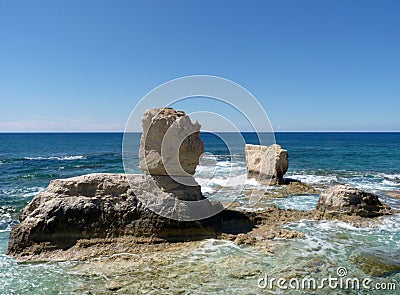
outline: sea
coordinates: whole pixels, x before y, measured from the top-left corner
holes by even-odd
[[[311,221],[303,220],[283,226],[304,233],[304,238],[291,240],[275,240],[272,252],[262,251],[251,246],[239,246],[230,241],[210,239],[202,241],[185,249],[160,253],[138,255],[133,264],[111,264],[110,268],[96,261],[77,261],[20,263],[5,255],[9,239],[10,230],[17,224],[20,211],[36,194],[43,192],[52,179],[66,178],[95,172],[124,173],[122,154],[123,133],[0,133],[0,294],[246,294],[400,294],[400,214],[381,218],[379,222],[361,228],[337,221]],[[289,151],[289,169],[285,177],[296,179],[322,189],[341,182],[379,195],[381,199],[393,208],[400,210],[400,200],[389,196],[400,191],[400,133],[283,133],[275,133],[275,141]],[[235,203],[237,207],[261,210],[266,206],[273,205],[287,209],[311,210],[315,207],[319,194],[295,195],[283,198],[261,200],[256,207],[246,199],[250,190],[262,191],[270,189],[252,179],[246,179],[246,169],[243,143],[258,143],[257,133],[241,133],[242,140],[237,140],[237,134],[227,141],[220,138],[230,138],[229,133],[223,136],[207,133],[201,133],[205,148],[205,152],[196,171],[195,178],[201,185],[203,194],[213,200]],[[363,288],[341,288],[333,286],[318,289],[296,286],[296,281],[306,278],[320,281],[329,277],[345,279],[372,280]],[[139,132],[133,138],[133,147],[138,149],[140,136]],[[135,163],[130,172],[140,173],[137,156]],[[280,287],[275,284],[279,279],[287,281]],[[287,285],[292,278],[292,286]]]

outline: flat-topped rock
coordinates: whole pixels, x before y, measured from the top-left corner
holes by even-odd
[[[142,243],[175,242],[198,240],[206,238],[215,238],[220,230],[231,232],[250,230],[253,225],[246,216],[238,212],[226,210],[215,216],[206,219],[195,221],[185,221],[175,220],[160,216],[148,209],[137,195],[137,191],[142,191],[144,196],[155,189],[159,198],[160,206],[164,206],[168,210],[180,210],[179,206],[170,203],[177,199],[173,194],[166,191],[160,191],[158,186],[152,186],[151,175],[134,175],[97,173],[70,178],[51,181],[45,192],[39,194],[24,208],[20,217],[20,223],[12,229],[7,254],[22,259],[47,251],[64,250],[74,246],[79,240],[94,240],[100,243],[108,239],[113,239],[121,237],[129,237]],[[202,201],[208,203],[211,208],[221,204],[212,204],[206,200]],[[171,191],[178,189],[168,181]],[[130,185],[134,184],[135,188],[135,193]]]
[[[141,170],[145,173],[153,175],[186,176],[193,175],[199,162],[199,158],[204,151],[204,145],[200,137],[200,125],[198,122],[192,123],[189,117],[182,111],[177,111],[171,108],[149,109],[143,114],[142,121],[143,131],[140,143],[139,157]]]
[[[248,178],[256,178],[260,182],[269,184],[271,181],[271,184],[282,184],[284,175],[287,171],[289,163],[288,160],[288,154],[287,150],[282,149],[280,145],[276,144],[269,146],[246,144],[245,148],[247,171],[248,169]]]
[[[316,208],[317,210],[324,211],[331,214],[344,214],[355,215],[363,217],[373,217],[388,214],[390,213],[390,207],[380,201],[377,195],[357,189],[348,185],[337,185],[327,189],[321,193]]]

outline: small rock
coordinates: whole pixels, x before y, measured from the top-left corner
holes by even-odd
[[[118,282],[114,281],[110,281],[106,286],[107,289],[112,291],[116,291],[122,288],[122,287]]]
[[[325,211],[331,214],[344,214],[355,215],[363,217],[373,217],[392,213],[390,212],[390,207],[380,201],[377,195],[363,191],[347,185],[337,185],[328,189],[321,194],[317,204],[316,209],[321,211]]]
[[[255,237],[248,234],[238,234],[235,240],[234,241],[235,244],[238,245],[246,244],[247,245],[254,245],[258,242],[257,241]]]
[[[246,144],[245,148],[247,169],[248,171],[248,178],[256,178],[259,182],[269,183],[271,182],[279,184],[283,183],[283,176],[287,171],[289,163],[288,160],[288,154],[287,150],[282,149],[280,145],[276,144],[269,146]]]

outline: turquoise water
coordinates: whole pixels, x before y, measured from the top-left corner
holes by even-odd
[[[286,226],[304,233],[306,238],[293,241],[277,241],[274,255],[244,246],[239,247],[230,242],[209,240],[202,243],[195,249],[188,249],[181,253],[169,253],[170,259],[161,260],[146,272],[146,265],[136,265],[135,271],[130,270],[128,282],[138,280],[146,281],[146,274],[155,277],[150,284],[128,285],[133,295],[140,291],[158,294],[173,294],[186,287],[190,294],[256,294],[268,292],[257,287],[257,279],[264,274],[288,276],[314,274],[318,277],[335,272],[336,267],[345,266],[350,273],[360,277],[366,275],[352,259],[362,252],[397,263],[400,256],[400,221],[397,215],[383,219],[381,225],[368,229],[358,229],[339,222],[313,222],[303,221]],[[5,255],[10,229],[17,223],[19,212],[37,193],[43,191],[51,179],[62,178],[97,172],[122,173],[121,146],[122,134],[117,133],[79,134],[0,134],[0,294],[86,294],[90,291],[94,294],[108,293],[107,285],[110,280],[127,280],[126,276],[100,269],[88,269],[86,264],[76,262],[20,264]],[[400,133],[278,133],[275,140],[289,151],[290,167],[287,176],[315,185],[330,185],[337,182],[346,183],[380,194],[385,201],[395,208],[400,208],[400,201],[386,196],[385,191],[400,191]],[[236,201],[242,205],[246,200],[245,191],[249,189],[263,190],[268,188],[244,177],[246,170],[242,143],[230,141],[231,156],[227,147],[216,137],[209,134],[202,134],[206,152],[195,175],[206,196],[224,201]],[[313,209],[319,195],[307,195],[267,201],[283,208]],[[391,273],[380,279],[399,283],[399,273]],[[162,289],[156,278],[165,279],[171,274],[175,275],[168,280],[169,289]],[[243,135],[247,143],[257,143],[255,134],[247,133]],[[386,294],[397,294],[388,290]],[[137,148],[140,141],[137,134]],[[282,293],[276,289],[274,293]]]

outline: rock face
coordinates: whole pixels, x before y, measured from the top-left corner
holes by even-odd
[[[137,238],[141,242],[149,242],[153,243],[166,241],[171,242],[197,240],[205,238],[216,238],[218,231],[233,232],[249,231],[253,225],[246,216],[235,211],[226,211],[216,216],[198,221],[179,221],[166,218],[158,215],[146,208],[133,192],[128,182],[128,178],[144,191],[148,191],[148,175],[100,174],[90,174],[71,178],[52,181],[44,193],[39,194],[24,208],[20,217],[20,224],[12,229],[7,254],[22,259],[26,256],[31,256],[43,252],[70,248],[82,239],[98,239],[102,240],[125,236]]]
[[[152,175],[152,184],[158,186],[161,190],[171,194],[175,198],[186,201],[196,201],[204,199],[200,187],[193,177],[196,168],[199,162],[199,158],[204,151],[204,145],[200,138],[200,125],[197,121],[193,124],[188,116],[182,111],[177,111],[171,108],[149,109],[143,114],[142,121],[143,131],[140,142],[139,157],[141,170],[147,175]],[[149,202],[154,203],[154,199],[159,199],[159,194],[155,193]],[[169,206],[172,204],[164,204],[163,205]]]
[[[363,217],[372,217],[389,214],[390,210],[390,207],[380,201],[377,195],[360,190],[347,185],[336,185],[336,186],[329,188],[321,194],[316,207],[317,210],[324,211],[331,214],[342,214],[355,215]]]
[[[274,237],[285,238],[297,238],[302,236],[298,233],[282,231],[281,226],[286,223],[306,219],[312,220],[335,219],[369,225],[370,219],[358,216],[376,216],[376,214],[385,214],[387,207],[373,197],[360,194],[361,203],[333,199],[346,199],[345,195],[349,193],[347,189],[341,188],[333,192],[343,192],[343,198],[329,194],[322,196],[317,209],[310,211],[280,209],[273,206],[260,211],[241,212],[226,209],[211,217],[196,221],[182,221],[165,218],[148,209],[133,191],[130,184],[135,184],[139,191],[148,192],[153,189],[149,186],[149,175],[99,174],[91,174],[71,178],[51,181],[45,192],[39,194],[24,208],[20,217],[20,223],[11,230],[7,254],[23,261],[30,260],[49,260],[83,259],[95,255],[110,255],[114,253],[128,252],[140,246],[147,247],[165,242],[182,242],[198,240],[206,238],[227,238],[235,241],[238,234],[246,234],[239,236],[238,244],[242,236],[261,245]],[[333,214],[326,211],[338,207],[344,209],[344,214]],[[159,192],[161,199],[172,193]],[[347,212],[354,212],[358,215],[348,215]],[[352,195],[357,195],[351,187]],[[368,214],[360,214],[367,210]],[[177,189],[172,186],[171,191]]]
[[[192,123],[189,117],[182,111],[176,111],[171,108],[163,108],[161,109],[154,109],[148,110],[143,114],[142,121],[143,132],[141,138],[139,155],[140,163],[140,167],[144,173],[154,175],[185,176],[189,176],[193,175],[199,162],[199,158],[204,151],[204,145],[200,138],[200,125],[198,122]]]
[[[269,146],[246,144],[245,148],[247,171],[248,169],[248,178],[257,178],[261,182],[268,183],[271,181],[272,184],[283,184],[283,176],[287,171],[289,163],[288,160],[288,154],[287,150],[282,149],[280,145],[276,144]]]

